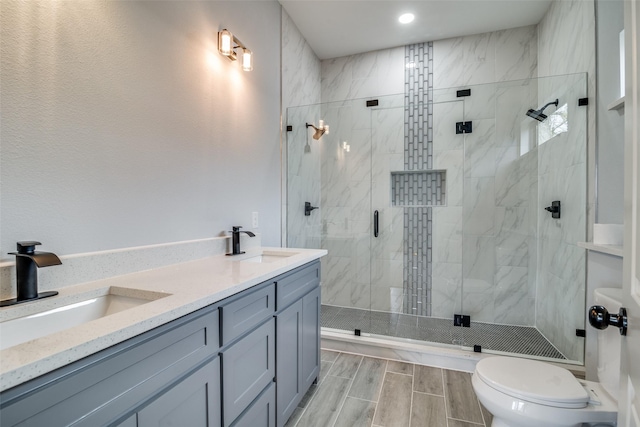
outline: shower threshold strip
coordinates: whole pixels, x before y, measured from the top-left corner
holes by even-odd
[[[534,327],[493,324],[478,322],[471,322],[471,327],[467,328],[453,326],[453,320],[447,319],[415,316],[397,313],[391,313],[327,305],[323,304],[321,308],[321,327],[350,331],[358,329],[365,333],[411,339],[446,344],[452,344],[470,347],[481,345],[482,349],[541,357],[563,360],[567,360],[565,356],[559,351]]]

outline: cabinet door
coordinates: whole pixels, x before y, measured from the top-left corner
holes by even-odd
[[[221,423],[220,378],[220,367],[219,358],[216,358],[191,374],[164,393],[137,414],[138,427],[168,427],[172,426],[179,427],[183,426],[196,427],[219,427]]]
[[[275,384],[272,383],[251,405],[244,413],[240,415],[236,421],[232,425],[232,427],[271,427],[275,426],[276,412],[275,408],[276,404],[275,395]]]
[[[224,423],[225,427],[229,426],[273,380],[275,376],[275,320],[272,318],[222,352],[223,405],[224,411]]]
[[[302,382],[302,389],[304,394],[319,375],[320,357],[320,287],[317,288],[303,297],[302,301],[303,305],[302,310]]]
[[[277,389],[276,393],[277,399],[277,413],[278,427],[283,426],[297,406],[303,395],[302,368],[301,358],[302,354],[302,316],[303,299],[299,300],[281,312],[276,317],[276,350],[277,358],[276,367]]]

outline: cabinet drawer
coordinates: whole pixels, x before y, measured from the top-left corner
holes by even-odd
[[[218,348],[219,313],[217,308],[206,308],[197,312],[134,338],[2,393],[0,401],[0,425],[8,427],[13,425],[32,426],[51,426],[58,425],[93,426],[108,424],[129,412],[149,396],[166,387],[176,379],[215,354]]]
[[[319,285],[320,281],[320,262],[315,261],[283,275],[276,278],[276,300],[277,310],[281,310],[301,298],[315,287]]]
[[[137,427],[178,426],[201,427],[219,427],[221,423],[220,392],[220,367],[219,358],[216,358],[197,370],[187,375],[184,379],[164,393],[137,414]]]
[[[275,426],[276,417],[275,406],[275,384],[272,383],[251,405],[232,425],[232,427],[271,427]]]
[[[274,379],[275,373],[275,319],[271,319],[229,347],[221,352],[223,388],[223,408],[224,426],[228,427]]]
[[[222,345],[226,345],[244,333],[261,323],[266,319],[272,316],[275,311],[275,287],[273,283],[265,286],[260,286],[256,291],[245,291],[249,293],[233,300],[228,303],[224,303],[221,307],[222,327],[222,334],[221,341]]]

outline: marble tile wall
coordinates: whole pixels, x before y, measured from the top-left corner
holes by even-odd
[[[300,204],[304,199],[316,203],[319,198],[319,159],[312,159],[313,154],[304,150],[307,145],[307,134],[304,123],[319,120],[319,112],[312,109],[296,111],[289,111],[290,107],[318,104],[321,102],[320,79],[320,61],[284,9],[282,9],[281,47],[282,51],[282,110],[284,114],[282,130],[282,164],[287,166],[283,172],[282,187],[283,200],[282,213],[282,244],[291,247],[302,247],[315,248],[319,247],[320,215],[305,218]],[[294,126],[294,133],[286,133],[286,124]],[[294,152],[288,153],[289,144],[294,148]],[[292,174],[287,175],[290,167]],[[288,220],[292,222],[288,228]]]
[[[535,238],[542,200],[548,196],[543,189],[538,195],[538,182],[548,180],[542,158],[553,150],[530,151],[537,127],[522,114],[529,108],[537,107],[548,94],[538,88],[538,81],[512,82],[547,74],[560,74],[579,70],[557,68],[560,61],[550,49],[568,48],[577,37],[558,23],[572,14],[574,20],[583,21],[579,34],[589,34],[589,6],[571,2],[554,2],[548,17],[540,25],[433,42],[433,136],[432,169],[446,170],[447,191],[446,206],[433,208],[432,220],[433,234],[432,284],[433,316],[451,317],[453,313],[464,312],[479,320],[531,326],[542,317],[553,318],[562,310],[548,303],[554,292],[536,288],[541,271],[532,267],[557,258],[558,254],[568,257],[564,265],[575,265],[580,276],[580,253],[572,248],[550,249],[555,245]],[[401,142],[382,149],[366,148],[364,142],[370,132],[394,133],[393,126],[371,126],[403,118],[382,110],[373,115],[363,107],[350,111],[349,141],[362,141],[361,154],[371,156],[370,169],[366,162],[340,164],[336,160],[342,135],[329,145],[336,155],[323,159],[322,179],[330,179],[334,188],[340,188],[339,179],[355,183],[332,196],[322,193],[331,211],[321,229],[327,234],[326,247],[334,254],[326,258],[336,269],[334,276],[342,283],[331,294],[331,300],[339,305],[367,307],[387,311],[401,305],[402,240],[398,232],[404,223],[404,212],[390,204],[389,171],[402,169]],[[348,57],[322,61],[322,101],[374,97],[403,91],[404,47]],[[374,182],[385,182],[384,186],[374,186],[371,195],[372,205],[362,210],[369,215],[375,205],[380,206],[381,230],[392,236],[385,245],[364,236],[351,240],[345,230],[357,230],[357,219],[349,217],[355,208],[346,199],[365,200],[367,175]],[[455,135],[453,124],[461,118],[475,121],[472,135]],[[464,100],[455,97],[455,89],[473,86],[473,96]],[[353,277],[371,279],[370,293],[364,291],[364,284],[346,286]],[[576,67],[591,70],[590,60],[577,58]],[[544,272],[557,271],[548,283],[568,275],[550,267]],[[575,160],[571,174],[570,180],[579,175],[580,162]],[[563,239],[574,239],[569,230],[562,232]],[[588,39],[580,49],[586,54],[589,50]],[[572,349],[558,348],[572,358]],[[588,120],[587,135],[591,132],[593,120]],[[331,120],[343,120],[342,111]],[[551,336],[567,335],[548,330]],[[368,250],[372,255],[368,261],[365,255]]]
[[[536,325],[568,358],[583,361],[584,338],[575,337],[575,328],[584,328],[586,267],[585,250],[577,247],[576,242],[591,239],[595,213],[595,191],[587,191],[595,186],[595,116],[596,112],[595,87],[595,6],[593,0],[570,0],[553,3],[538,27],[539,46],[538,51],[540,76],[550,76],[577,73],[586,73],[586,85],[577,81],[572,89],[563,90],[557,86],[555,79],[548,79],[540,87],[540,102],[560,98],[561,104],[566,99],[569,107],[569,118],[574,117],[575,125],[570,121],[570,132],[545,143],[540,150],[540,204],[547,203],[551,200],[559,200],[568,208],[566,220],[554,220],[541,213],[539,220],[540,232]],[[588,107],[576,107],[576,98],[588,96],[590,101]],[[585,129],[575,134],[572,129]]]
[[[321,82],[322,102],[329,102],[363,98],[378,97],[403,93],[404,89],[404,46],[388,49],[326,60],[322,60]]]
[[[285,208],[288,224],[287,247],[316,248],[321,248],[321,218],[322,210],[315,210],[308,216],[304,215],[305,202],[309,202],[314,206],[318,206],[322,209],[321,198],[321,185],[320,146],[311,137],[311,132],[304,126],[307,121],[317,121],[320,116],[320,105],[300,107],[291,107],[287,109],[286,123],[292,123],[293,130],[286,133],[287,153],[287,198],[288,202]]]
[[[587,218],[587,154],[586,145],[588,128],[587,123],[588,109],[577,105],[577,99],[585,96],[587,81],[584,75],[573,75],[563,78],[574,84],[560,85],[557,78],[543,78],[538,90],[545,99],[558,97],[561,109],[565,103],[567,108],[568,132],[557,135],[540,146],[538,150],[539,160],[539,174],[538,181],[540,206],[548,206],[554,199],[562,202],[562,217],[556,220],[541,211],[538,220],[539,237],[537,246],[539,251],[536,325],[560,351],[572,360],[582,360],[583,354],[584,338],[576,337],[575,330],[586,328],[584,323],[586,280],[586,250],[577,247],[576,242],[586,240]],[[537,126],[548,125],[546,121]]]
[[[510,81],[537,77],[537,27],[530,26],[521,28],[434,42],[434,112],[433,169],[447,169],[447,206],[434,208],[433,297],[433,317],[451,317],[453,313],[469,314],[474,320],[521,325],[533,325],[535,321],[535,272],[529,272],[531,258],[535,259],[535,243],[529,221],[531,188],[536,179],[535,154],[520,157],[519,150],[525,111],[537,102],[536,82]],[[473,133],[466,135],[455,135],[455,121],[473,121]],[[473,90],[470,97],[456,98],[456,90],[469,87]]]

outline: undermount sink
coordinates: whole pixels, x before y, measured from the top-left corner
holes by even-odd
[[[287,258],[299,254],[296,252],[289,252],[267,251],[263,251],[256,255],[251,256],[247,258],[238,260],[242,262],[261,263],[271,263],[281,261]]]
[[[52,308],[45,304],[43,311],[38,312],[17,318],[0,322],[0,351],[31,340],[39,338],[123,311],[139,306],[169,295],[163,293],[139,291],[114,287],[102,290],[102,295],[93,292],[91,296],[78,300],[74,297],[73,302]],[[40,300],[32,304],[40,304]]]

